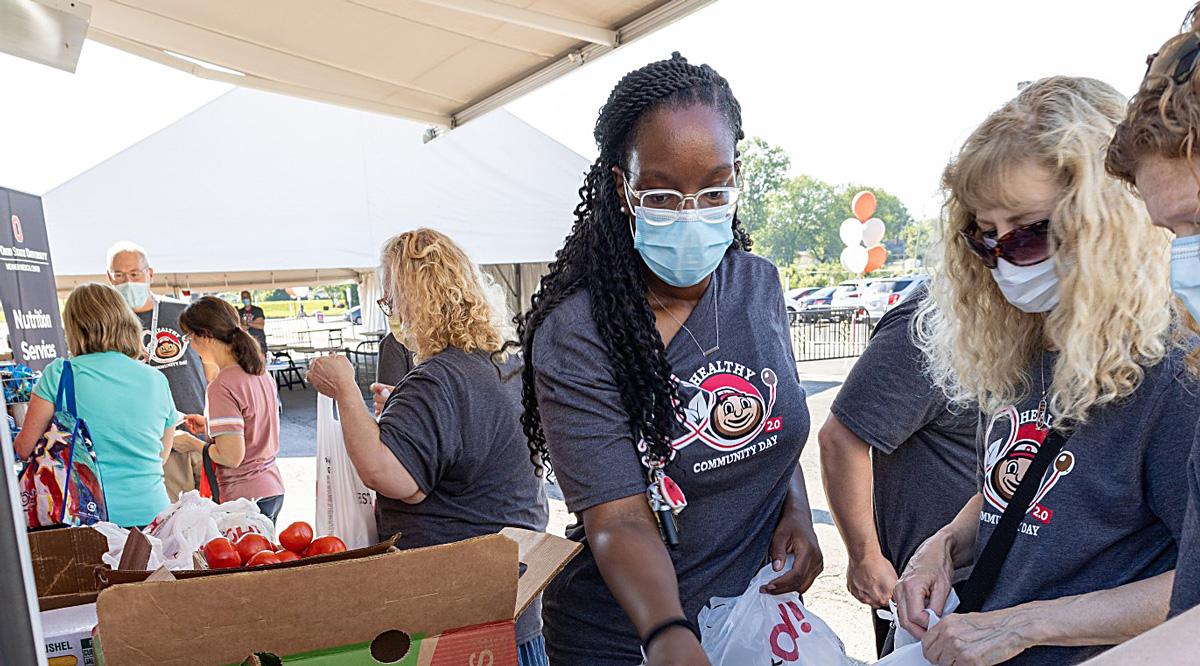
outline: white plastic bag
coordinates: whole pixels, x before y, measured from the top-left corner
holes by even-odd
[[[700,611],[698,622],[702,638],[701,645],[713,666],[736,666],[758,664],[828,666],[848,663],[841,641],[823,621],[805,608],[796,593],[777,595],[762,594],[759,589],[781,574],[768,565],[760,570],[740,598],[711,598],[709,605]],[[787,566],[792,566],[790,557]]]
[[[274,527],[269,518],[262,514],[255,502],[242,498],[223,503],[219,505],[194,490],[181,494],[180,500],[159,514],[146,530],[147,534],[161,541],[163,563],[170,569],[193,569],[192,555],[213,538],[224,536],[234,541],[243,534],[251,532],[260,533],[274,543]]]
[[[876,662],[876,666],[933,666],[924,656],[922,643],[909,632],[897,623],[894,641],[895,648],[892,653]],[[959,606],[959,599],[955,591],[952,589],[944,607],[943,615],[952,613]],[[924,609],[930,621],[927,628],[932,629],[940,620],[939,616],[930,609]],[[895,603],[889,603],[894,618],[896,612]]]
[[[108,522],[100,522],[92,525],[91,528],[102,534],[108,542],[108,550],[102,557],[102,561],[110,567],[114,569],[118,568],[119,564],[130,530]],[[151,547],[151,552],[146,569],[155,570],[164,564],[163,549],[162,542],[157,538],[148,534],[144,534]]]
[[[317,476],[315,529],[318,535],[333,535],[339,537],[350,549],[366,547],[377,543],[377,530],[374,513],[375,494],[360,480],[345,447],[340,421],[335,413],[333,399],[318,394],[317,413],[317,447],[316,454]]]

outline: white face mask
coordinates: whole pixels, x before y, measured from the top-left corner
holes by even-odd
[[[142,307],[145,305],[150,296],[150,284],[141,282],[127,282],[113,286],[118,291],[130,308],[135,309]]]
[[[1042,313],[1052,311],[1059,304],[1059,278],[1057,272],[1057,262],[1053,256],[1046,260],[1031,266],[1016,266],[1003,259],[998,260],[997,268],[991,270],[993,278],[1007,300],[1014,306],[1027,313]]]

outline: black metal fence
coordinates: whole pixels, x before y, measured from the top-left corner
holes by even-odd
[[[789,313],[792,342],[797,362],[846,358],[860,355],[866,347],[872,328],[871,318],[866,310],[861,308],[819,308]]]

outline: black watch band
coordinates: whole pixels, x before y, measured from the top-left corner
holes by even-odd
[[[665,621],[657,625],[648,632],[642,642],[644,651],[648,652],[653,641],[664,632],[675,627],[683,627],[688,629],[696,638],[698,642],[702,639],[697,628],[687,619],[681,617]]]

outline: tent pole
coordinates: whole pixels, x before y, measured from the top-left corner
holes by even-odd
[[[11,433],[6,423],[0,425],[0,456],[3,460],[0,485],[0,561],[17,564],[15,572],[11,566],[0,579],[0,651],[5,663],[20,664],[45,664],[46,660],[35,581],[32,576],[32,563],[17,481],[11,461],[15,459]],[[0,404],[6,403],[0,397]]]

